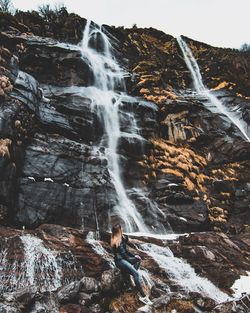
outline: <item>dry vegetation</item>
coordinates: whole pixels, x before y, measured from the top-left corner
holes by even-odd
[[[5,138],[7,139],[0,139],[0,156],[3,157],[7,156],[7,158],[10,158],[10,153],[9,149],[12,143],[11,139]]]
[[[5,76],[1,76],[0,79],[0,97],[6,97],[8,93],[12,91],[13,90],[13,86],[10,81],[8,77]]]

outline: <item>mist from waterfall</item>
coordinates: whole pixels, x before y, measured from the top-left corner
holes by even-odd
[[[93,86],[86,87],[84,92],[92,99],[92,105],[97,108],[100,119],[102,122],[106,133],[107,139],[106,158],[107,156],[109,173],[116,191],[117,199],[117,203],[114,209],[114,213],[119,216],[124,223],[126,231],[131,232],[136,230],[140,231],[149,232],[148,228],[145,224],[141,215],[138,211],[133,202],[129,199],[121,177],[120,164],[119,156],[117,152],[118,142],[122,135],[119,117],[119,109],[122,105],[123,98],[126,97],[124,77],[125,73],[120,67],[112,53],[113,48],[107,35],[103,32],[102,27],[91,23],[91,21],[87,21],[83,35],[83,39],[80,45],[82,56],[92,70],[93,76]],[[127,136],[138,136],[137,132],[133,132],[133,128],[136,129],[132,118],[133,125],[132,130]],[[104,135],[103,142],[106,139]]]
[[[202,78],[198,64],[196,60],[193,55],[191,50],[186,43],[181,37],[177,37],[177,41],[183,54],[185,62],[190,72],[193,81],[194,87],[198,95],[199,95],[208,99],[211,104],[207,106],[209,110],[213,112],[222,114],[228,118],[239,130],[243,136],[246,141],[250,142],[250,135],[248,130],[248,126],[242,118],[242,114],[240,110],[235,107],[232,111],[228,108],[214,95],[204,86]],[[218,110],[214,110],[213,105],[216,109]]]

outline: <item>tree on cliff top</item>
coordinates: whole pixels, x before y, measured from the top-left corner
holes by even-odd
[[[240,47],[240,51],[245,52],[250,52],[250,44],[245,43]]]
[[[60,18],[69,16],[68,15],[67,9],[65,5],[61,2],[56,4],[52,8],[50,4],[45,4],[38,7],[38,11],[40,16],[42,16],[45,20],[49,22],[53,21],[54,22],[56,18]]]
[[[12,2],[12,0],[0,0],[0,12],[11,13],[12,13],[14,8]]]

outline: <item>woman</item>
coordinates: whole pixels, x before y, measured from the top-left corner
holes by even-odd
[[[145,294],[142,288],[140,281],[140,277],[138,271],[140,264],[141,260],[140,256],[134,255],[128,251],[126,247],[128,240],[128,236],[123,235],[121,224],[117,224],[112,227],[111,244],[112,250],[114,254],[114,260],[117,267],[123,272],[125,272],[133,276],[136,287],[140,294],[139,299],[142,302],[146,304],[153,304]]]

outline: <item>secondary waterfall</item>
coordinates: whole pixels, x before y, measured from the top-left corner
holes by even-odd
[[[221,291],[211,282],[208,279],[200,277],[196,274],[194,269],[187,263],[183,260],[174,256],[171,250],[167,247],[162,247],[155,244],[145,243],[140,245],[144,252],[146,252],[149,256],[153,258],[160,268],[163,268],[171,280],[177,284],[182,287],[184,292],[197,292],[204,296],[206,296],[218,302],[223,302],[229,300],[229,296]]]
[[[119,156],[117,152],[118,141],[124,133],[121,132],[119,117],[119,109],[122,105],[123,98],[126,97],[124,77],[125,73],[120,67],[112,54],[112,46],[107,35],[103,31],[101,26],[95,26],[89,20],[85,27],[82,41],[80,45],[82,56],[92,70],[93,76],[93,86],[86,87],[84,91],[92,100],[92,105],[96,106],[106,134],[103,137],[103,144],[107,146],[105,154],[108,160],[108,169],[116,191],[117,197],[117,204],[113,212],[122,219],[125,225],[125,230],[129,232],[136,230],[148,232],[149,230],[144,223],[142,217],[136,208],[133,202],[129,199],[122,181],[119,162]],[[126,134],[129,136],[139,136],[136,132],[136,125],[134,119],[132,119],[132,133]]]
[[[46,248],[43,244],[42,240],[34,236],[28,235],[24,235],[20,237],[24,247],[24,267],[26,272],[27,284],[30,285],[38,285],[40,280],[45,282],[44,287],[49,290],[53,290],[61,286],[61,282],[62,270],[58,263],[56,259],[56,255],[51,251]]]
[[[205,87],[203,83],[202,78],[198,64],[193,55],[191,50],[182,38],[178,36],[177,41],[183,54],[185,62],[191,74],[193,81],[195,90],[199,95],[208,99],[211,105],[207,107],[214,113],[213,105],[217,109],[216,113],[220,113],[226,116],[239,130],[245,139],[250,143],[250,135],[248,129],[248,125],[242,120],[241,111],[234,107],[234,110],[230,110],[215,96]]]
[[[6,239],[1,245],[0,256],[0,278],[1,282],[0,287],[0,292],[13,291],[26,286],[35,286],[42,291],[52,291],[57,289],[61,286],[69,283],[78,279],[81,277],[82,269],[78,262],[71,252],[72,251],[65,251],[61,254],[58,253],[46,247],[41,239],[30,234],[26,234],[19,237]],[[20,251],[16,251],[14,257],[8,254],[12,250],[11,245],[18,245],[15,250],[20,249]],[[19,245],[20,240],[21,242],[20,248]]]

